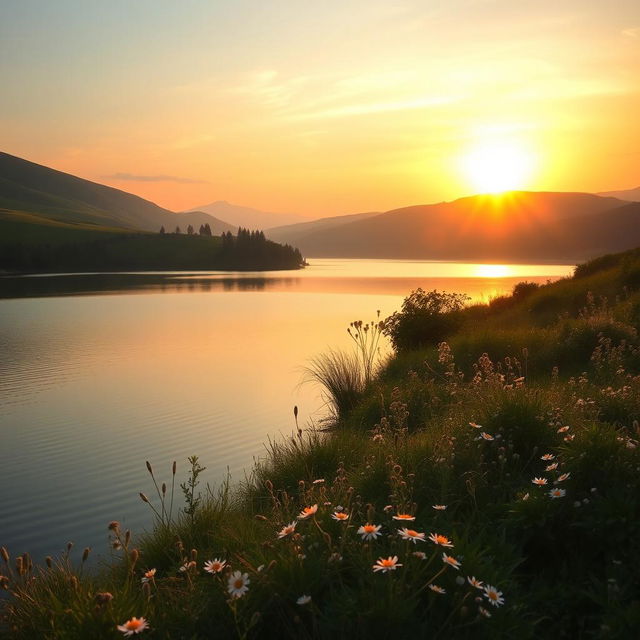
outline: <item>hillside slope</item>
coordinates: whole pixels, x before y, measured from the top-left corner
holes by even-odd
[[[0,208],[35,213],[47,218],[69,223],[86,223],[110,227],[157,231],[164,225],[168,231],[180,225],[184,230],[190,223],[197,229],[203,224],[209,224],[214,234],[235,230],[233,226],[204,213],[177,214],[135,195],[110,187],[96,183],[0,152]]]

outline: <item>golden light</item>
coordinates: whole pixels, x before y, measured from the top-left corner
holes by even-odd
[[[484,278],[501,278],[513,275],[509,265],[489,264],[481,264],[476,266],[474,276]]]
[[[463,157],[462,164],[463,171],[477,193],[500,193],[505,191],[522,189],[526,188],[533,171],[535,162],[534,154],[521,145],[509,142],[503,143],[483,143],[474,148]]]

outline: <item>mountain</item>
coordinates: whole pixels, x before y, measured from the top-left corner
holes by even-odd
[[[244,227],[253,230],[265,230],[273,227],[297,223],[307,220],[303,216],[292,214],[275,213],[267,212],[252,208],[232,204],[226,201],[217,201],[215,202],[190,209],[189,212],[203,212],[224,220],[235,227]]]
[[[637,207],[614,198],[578,193],[530,192],[513,192],[498,196],[486,195],[463,198],[452,202],[408,207],[321,228],[309,233],[290,234],[288,241],[298,247],[306,256],[319,257],[386,258],[405,259],[517,261],[579,261],[604,253],[623,250],[640,245],[640,214]]]
[[[640,186],[635,188],[626,190],[603,192],[596,194],[602,196],[606,196],[618,198],[618,199],[632,202],[636,201],[640,201]]]
[[[331,229],[336,229],[345,224],[375,216],[382,212],[367,212],[363,213],[329,217],[311,221],[271,228],[266,231],[267,237],[278,242],[292,244],[316,232]]]
[[[205,213],[195,213],[177,214],[142,198],[117,189],[86,180],[4,153],[0,151],[0,208],[36,214],[41,217],[65,223],[91,224],[106,227],[158,231],[162,225],[169,231],[180,225],[183,232],[190,223],[198,230],[201,224],[209,224],[214,235],[227,231],[236,230],[233,226]]]

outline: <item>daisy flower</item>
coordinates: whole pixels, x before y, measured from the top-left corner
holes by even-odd
[[[411,529],[404,528],[402,529],[398,529],[397,532],[404,540],[411,540],[414,544],[418,541],[425,541],[425,533],[421,533]]]
[[[481,429],[482,427],[482,425],[480,425],[474,422],[470,422],[467,424],[473,428],[477,429]]]
[[[484,594],[491,604],[496,607],[504,604],[504,599],[502,596],[503,594],[494,587],[490,585],[486,585],[484,588]]]
[[[560,427],[557,431],[557,433],[563,433],[567,432],[570,428],[570,426],[562,426],[564,427]]]
[[[303,606],[310,603],[312,599],[311,596],[307,595],[301,595],[296,601],[297,605]]]
[[[549,453],[542,455],[540,459],[544,461],[550,461],[554,459],[555,457],[556,456],[550,453]]]
[[[398,567],[403,566],[402,564],[398,563],[398,556],[390,556],[387,558],[379,558],[376,563],[372,566],[374,572],[380,571],[384,573],[388,571],[394,570]]]
[[[447,509],[447,505],[437,504],[435,505],[433,505],[432,508],[436,510],[443,511]]]
[[[468,575],[467,579],[468,583],[472,586],[476,588],[481,589],[483,588],[483,582],[479,580],[478,580],[473,576],[469,577]]]
[[[361,535],[363,540],[374,540],[383,534],[380,533],[381,525],[366,524],[358,528],[357,533]]]
[[[558,467],[558,463],[556,462],[546,466],[545,471],[547,472],[556,470]]]
[[[570,472],[569,472],[561,474],[557,479],[556,482],[562,482],[570,477]]]
[[[538,477],[534,477],[531,482],[539,486],[543,486],[547,484],[547,479],[545,478]]]
[[[393,520],[411,522],[415,520],[415,516],[408,514],[403,513],[399,513],[393,516]]]
[[[485,440],[488,441],[493,441],[495,438],[491,435],[485,432],[481,432],[480,436]]]
[[[317,504],[311,505],[313,506],[303,508],[303,509],[298,516],[298,519],[305,519],[311,516],[317,512],[318,506]]]
[[[420,551],[416,551],[411,554],[421,560],[426,560],[427,556],[426,553]]]
[[[529,491],[522,496],[522,501],[526,501],[528,500],[530,496]]]
[[[320,478],[315,480],[311,483],[314,485],[322,484],[325,482],[324,478]]]
[[[486,609],[484,607],[480,606],[478,608],[479,613],[483,616],[487,618],[490,618],[492,614]]]
[[[248,585],[250,581],[247,573],[242,573],[239,571],[235,571],[230,576],[228,580],[228,591],[232,598],[241,598],[248,590]]]
[[[447,537],[437,533],[431,533],[428,539],[434,543],[434,544],[439,545],[450,548],[453,547],[453,544]]]
[[[447,591],[443,588],[437,585],[433,584],[429,584],[428,586],[430,590],[431,590],[436,593],[441,594],[445,594],[446,592]]]
[[[153,580],[156,573],[156,569],[154,568],[144,572],[143,576],[141,580],[142,584],[150,581]]]
[[[279,539],[281,539],[287,536],[292,534],[295,530],[296,526],[297,523],[294,521],[289,524],[283,527],[280,532],[279,531],[277,535]]]
[[[195,561],[188,561],[183,564],[179,569],[180,572],[184,573],[196,567],[196,565]]]
[[[454,558],[455,557],[449,556],[443,552],[442,559],[443,563],[447,564],[456,569],[457,570],[459,570],[461,563]]]
[[[554,488],[548,492],[549,496],[554,499],[563,497],[566,495],[566,491],[563,489],[558,488]]]
[[[344,521],[348,520],[349,516],[349,514],[339,511],[337,511],[333,513],[331,517],[335,520],[340,521]]]
[[[137,618],[133,617],[121,625],[117,625],[117,629],[123,633],[125,637],[129,637],[135,634],[141,633],[143,631],[148,628],[149,625],[144,617]]]
[[[210,574],[219,573],[224,569],[226,565],[226,561],[221,560],[217,558],[213,560],[209,560],[204,563],[204,570]]]
[[[575,435],[571,434],[573,435],[568,435],[563,438],[564,441],[566,442],[570,442],[574,440],[575,439]]]

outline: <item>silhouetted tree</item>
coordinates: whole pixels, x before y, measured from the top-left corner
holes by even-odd
[[[190,223],[187,228],[187,234],[189,235],[193,235],[194,233],[194,228]]]
[[[161,234],[165,234],[165,230],[164,226],[161,226],[159,233]]]
[[[176,226],[175,233],[176,234],[180,234],[181,232],[181,230],[179,226]]]

